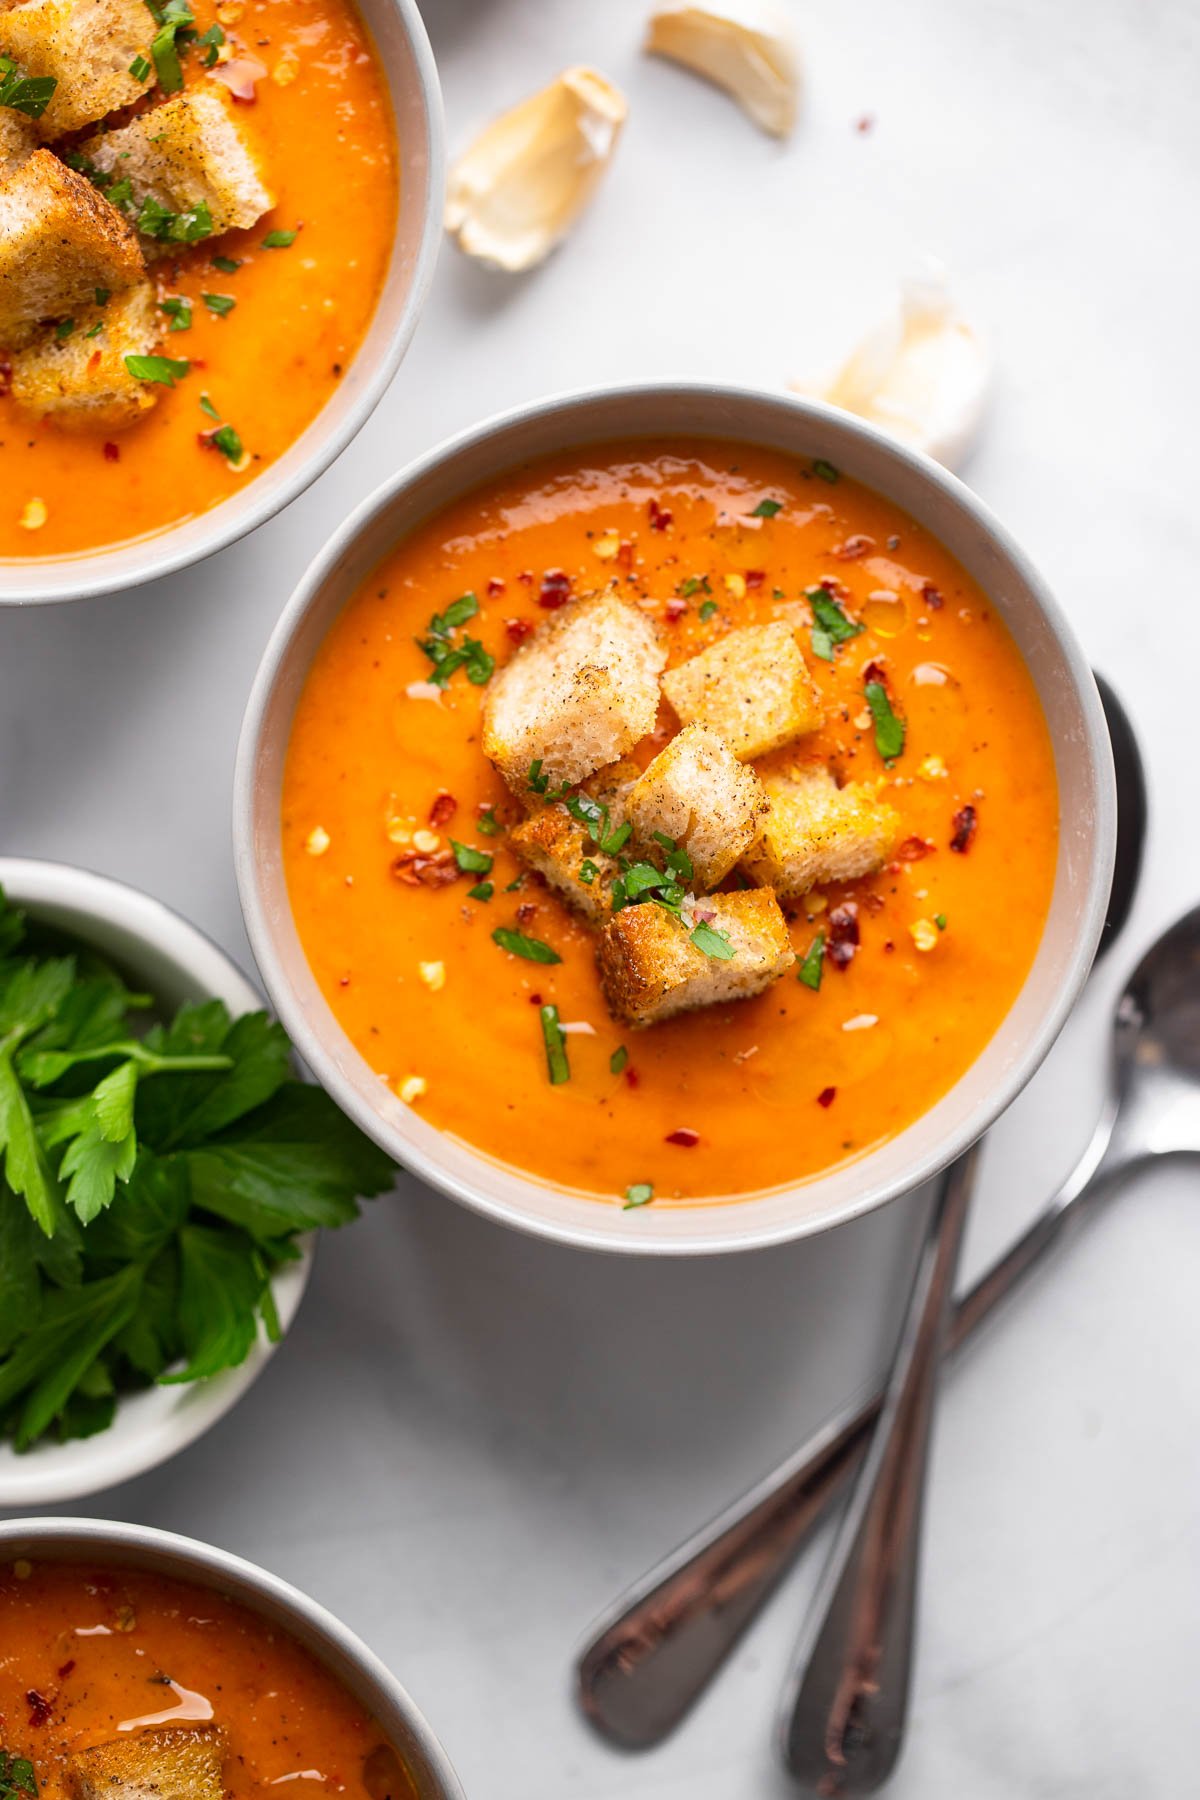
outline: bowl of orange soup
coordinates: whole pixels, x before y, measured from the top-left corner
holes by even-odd
[[[307,1800],[462,1800],[462,1790],[436,1738],[399,1681],[348,1629],[311,1599],[249,1562],[176,1534],[127,1524],[46,1518],[0,1523],[0,1776],[12,1800],[51,1794],[78,1800],[151,1793],[163,1800],[250,1800],[276,1784]]]
[[[303,1055],[346,1110],[398,1158],[441,1190],[504,1222],[577,1244],[621,1251],[696,1252],[769,1245],[860,1214],[932,1175],[994,1120],[1036,1068],[1061,1026],[1094,954],[1112,869],[1114,801],[1110,750],[1094,683],[1068,625],[1033,569],[974,496],[945,471],[831,408],[739,390],[681,383],[553,399],[472,431],[406,470],[363,505],[318,559],[284,613],[260,669],[242,734],[234,798],[238,879],[249,933],[266,985]]]
[[[345,448],[382,396],[406,348],[431,279],[440,238],[443,171],[441,99],[431,50],[414,0],[174,0],[167,11],[139,0],[88,0],[96,14],[86,30],[47,33],[36,5],[0,10],[0,56],[24,85],[0,112],[0,604],[60,601],[122,588],[183,568],[244,535],[292,500]]]

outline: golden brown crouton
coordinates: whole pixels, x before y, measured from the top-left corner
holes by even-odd
[[[602,924],[611,912],[611,885],[621,870],[615,856],[603,852],[588,825],[572,815],[560,801],[541,807],[510,833],[509,843],[514,852],[543,875],[549,886],[570,906],[594,924]],[[641,774],[635,763],[621,761],[600,771],[585,784],[583,792],[606,810],[607,818],[595,822],[603,837],[620,829],[626,821],[628,795]]]
[[[251,226],[276,203],[263,183],[255,157],[228,104],[214,91],[204,89],[183,93],[144,113],[124,128],[90,137],[82,146],[82,155],[100,171],[131,183],[133,215],[137,216],[147,198],[172,214],[190,215],[205,206],[211,219],[211,236]],[[176,244],[164,243],[163,253],[177,250]]]
[[[37,125],[42,139],[51,140],[86,126],[139,99],[157,81],[149,50],[157,27],[144,0],[21,0],[15,5],[0,4],[0,49],[29,77],[55,79],[57,86]],[[129,71],[139,57],[150,66],[141,79]]]
[[[798,898],[818,884],[853,880],[877,870],[890,854],[900,833],[900,819],[892,807],[878,800],[870,786],[853,783],[839,789],[831,772],[822,764],[759,771],[769,807],[758,841],[743,859],[743,866],[754,881],[773,888],[783,899]]]
[[[643,613],[612,593],[580,600],[556,613],[523,644],[489,684],[483,710],[483,750],[516,793],[529,794],[531,765],[541,763],[540,776],[551,790],[576,783],[623,756],[654,726],[659,696],[658,678],[666,659],[655,624]]]
[[[51,418],[64,429],[102,429],[112,432],[127,428],[156,403],[162,388],[134,379],[125,367],[125,356],[152,354],[161,337],[161,320],[153,284],[147,280],[109,300],[104,307],[81,310],[74,317],[74,329],[64,340],[53,327],[44,327],[35,342],[12,358],[12,396],[22,408]]]
[[[38,137],[33,123],[13,109],[0,105],[0,182],[24,163],[38,146]]]
[[[649,847],[659,833],[686,851],[692,865],[695,886],[705,891],[717,885],[754,841],[767,804],[755,773],[738,761],[726,743],[707,726],[697,723],[686,726],[650,764],[630,794],[629,811],[638,838]]]
[[[792,966],[796,959],[778,903],[767,888],[710,896],[698,903],[685,902],[681,918],[651,902],[625,908],[613,915],[599,936],[598,961],[607,1004],[614,1017],[635,1028],[654,1024],[683,1011],[748,998],[761,992]],[[693,942],[693,934],[701,924],[722,935],[734,952],[729,958],[711,956]]]
[[[96,288],[117,292],[139,281],[145,274],[144,261],[135,236],[120,215],[83,176],[64,166],[50,151],[41,148],[0,185],[0,347],[14,352],[32,340],[42,322],[64,318],[94,301]]]
[[[71,1754],[67,1760],[68,1782],[75,1800],[223,1800],[226,1736],[216,1725],[151,1728]]]
[[[823,721],[820,702],[791,627],[782,621],[732,630],[703,652],[667,673],[662,680],[663,691],[683,723],[700,722],[712,727],[743,762],[761,756],[816,728]]]

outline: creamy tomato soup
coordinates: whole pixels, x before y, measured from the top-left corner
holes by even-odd
[[[293,915],[316,978],[347,1035],[380,1078],[435,1124],[493,1158],[562,1187],[633,1204],[719,1199],[805,1180],[858,1156],[913,1123],[967,1070],[1009,1011],[1036,954],[1055,878],[1059,810],[1052,748],[1030,675],[990,600],[937,541],[894,506],[823,465],[718,442],[606,446],[526,467],[448,507],[402,542],[346,606],[315,659],[296,713],[284,779],[282,834]],[[508,848],[525,807],[481,753],[481,708],[494,675],[565,600],[611,587],[659,624],[670,671],[740,627],[782,621],[793,629],[825,718],[796,748],[895,813],[885,864],[854,882],[830,882],[782,905],[796,963],[762,993],[633,1030],[609,1013],[597,974],[596,932]],[[552,1079],[541,1009],[556,1007],[570,1074]],[[680,728],[665,698],[654,730],[633,751],[644,767]],[[492,937],[497,928],[546,945],[561,961],[533,963]],[[443,687],[432,685],[439,629],[458,659]],[[746,859],[720,886],[735,893],[748,884]],[[764,780],[784,752],[755,763]],[[867,701],[882,694],[883,729]]]
[[[212,1590],[137,1570],[22,1561],[0,1566],[0,1750],[31,1765],[41,1794],[95,1800],[100,1796],[158,1792],[166,1800],[250,1800],[278,1787],[294,1800],[415,1800],[415,1786],[370,1716],[338,1681],[286,1633]]]
[[[303,433],[345,377],[375,311],[391,250],[398,199],[397,150],[386,84],[364,25],[350,0],[195,0],[196,31],[220,25],[231,62],[209,70],[195,51],[183,57],[184,91],[221,94],[277,202],[250,230],[232,231],[149,260],[150,275],[169,306],[156,354],[189,365],[172,390],[158,384],[156,405],[129,429],[69,428],[20,408],[6,388],[0,355],[0,558],[56,557],[142,537],[211,509],[269,466]],[[223,424],[232,427],[244,457],[235,460],[212,440]],[[218,79],[222,66],[245,70],[236,97]],[[71,139],[51,147],[67,156]]]

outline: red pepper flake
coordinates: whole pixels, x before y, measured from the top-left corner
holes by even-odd
[[[843,561],[857,560],[871,553],[875,548],[875,542],[870,536],[863,534],[854,534],[833,548],[831,553],[837,559]]]
[[[504,579],[493,577],[488,579],[486,591],[489,596],[495,596],[503,593],[506,589],[506,584]]]
[[[538,599],[539,606],[547,610],[556,610],[565,604],[571,597],[571,579],[562,569],[551,569],[543,573]]]
[[[900,844],[895,854],[899,862],[912,862],[921,860],[936,848],[930,841],[914,835],[907,838]]]
[[[453,852],[443,849],[430,855],[407,849],[399,854],[390,865],[392,875],[403,884],[412,887],[424,886],[434,888],[450,885],[458,878],[459,872]]]
[[[648,505],[649,518],[652,529],[660,532],[668,529],[673,522],[673,513],[668,509],[660,506],[656,499],[651,498]]]
[[[960,854],[967,854],[976,833],[978,823],[976,810],[973,805],[968,804],[954,814],[953,819],[954,832],[949,846],[951,850]]]
[[[457,807],[456,798],[446,790],[441,790],[434,799],[429,814],[429,820],[432,825],[439,826],[446,824],[453,816]]]
[[[339,979],[339,985],[344,988],[350,987],[351,978],[348,974],[344,974]]]
[[[624,1079],[629,1087],[635,1089],[639,1086],[640,1078],[636,1069],[631,1065],[627,1065],[624,1071]]]
[[[632,570],[634,558],[634,544],[630,541],[622,541],[619,546],[616,559],[617,566],[624,571]]]
[[[677,1146],[690,1148],[696,1146],[700,1140],[700,1133],[690,1128],[678,1128],[667,1135],[664,1141]]]
[[[112,463],[117,463],[120,459],[120,448],[117,443],[110,441],[106,441],[103,445],[103,456],[105,461]]]
[[[668,621],[675,622],[689,610],[687,603],[683,598],[673,597],[667,600],[665,606],[665,615]]]
[[[532,571],[525,570],[520,572],[517,578],[520,583],[527,586],[532,586],[534,579]]]
[[[876,122],[873,114],[861,114],[855,124],[855,130],[862,135],[868,135],[873,129]]]
[[[836,1096],[836,1087],[830,1086],[823,1089],[817,1097],[817,1103],[823,1108],[828,1109],[831,1105]]]
[[[520,618],[511,618],[505,621],[506,634],[511,642],[518,645],[531,635],[535,628],[532,621]]]
[[[30,1726],[40,1727],[46,1724],[52,1716],[52,1710],[51,1703],[36,1690],[32,1689],[26,1692],[25,1699],[30,1708]]]
[[[516,915],[517,923],[523,925],[529,923],[537,916],[538,908],[536,904],[531,902],[524,902],[517,907]]]
[[[542,1003],[542,995],[538,992],[529,994],[529,1004],[539,1007]]]
[[[744,578],[748,589],[753,589],[761,587],[765,580],[765,571],[758,569],[744,571]]]
[[[888,679],[886,669],[880,661],[873,659],[863,668],[862,675],[864,683],[877,682],[881,684],[886,688]]]
[[[858,905],[852,901],[848,901],[830,911],[827,953],[835,966],[843,971],[853,959],[861,941],[858,917]]]
[[[13,372],[12,363],[6,359],[0,358],[0,398],[7,397],[11,391]]]
[[[944,604],[943,596],[933,583],[927,581],[922,586],[921,591],[922,597],[928,606],[933,610],[941,610]]]
[[[68,1661],[57,1670],[57,1677],[60,1681],[66,1679],[74,1670],[76,1666],[76,1661],[72,1659]]]

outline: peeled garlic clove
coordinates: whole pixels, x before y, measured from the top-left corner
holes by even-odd
[[[832,380],[804,391],[862,417],[953,469],[969,451],[980,427],[992,381],[992,359],[985,343],[953,305],[943,269],[935,267],[906,283],[895,311],[865,338]]]
[[[721,6],[669,5],[654,11],[648,24],[644,49],[683,64],[730,93],[764,132],[786,138],[794,127],[801,72],[788,14],[775,0],[726,0]]]
[[[628,109],[623,95],[594,70],[572,66],[549,85],[492,122],[451,169],[445,220],[447,229],[465,253],[492,266],[515,272],[535,267],[562,240],[591,199],[612,156]]]

